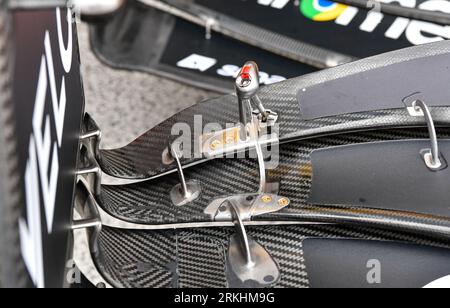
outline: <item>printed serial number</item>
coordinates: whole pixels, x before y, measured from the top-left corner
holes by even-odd
[[[226,292],[228,293],[219,293],[218,303],[275,303],[275,294],[273,293],[232,293]]]

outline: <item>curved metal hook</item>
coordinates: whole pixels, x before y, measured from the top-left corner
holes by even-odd
[[[241,241],[241,249],[242,249],[245,256],[246,264],[249,267],[251,267],[255,265],[255,264],[252,259],[252,257],[248,236],[245,227],[242,220],[241,215],[239,208],[235,203],[231,201],[227,201],[230,210],[232,214],[236,229],[237,233],[239,234],[239,238]]]
[[[439,157],[439,153],[438,140],[434,123],[431,113],[428,107],[424,102],[420,100],[415,100],[412,105],[415,110],[419,112],[422,111],[426,120],[430,137],[431,144],[431,148],[428,153],[424,153],[424,160],[428,168],[432,170],[437,170],[442,167],[442,163]]]
[[[180,144],[176,142],[170,145],[170,153],[173,159],[176,163],[176,167],[179,175],[180,183],[173,188],[170,193],[171,198],[172,202],[175,206],[182,206],[191,202],[195,200],[200,196],[201,192],[201,187],[199,182],[195,181],[186,181],[183,169],[180,158],[182,157],[182,153],[181,153],[179,148]]]

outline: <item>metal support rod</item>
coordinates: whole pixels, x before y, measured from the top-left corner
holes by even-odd
[[[212,37],[212,31],[213,27],[216,23],[216,21],[215,19],[210,17],[206,17],[205,20],[205,36],[206,40],[210,40]]]
[[[101,222],[97,219],[88,219],[86,220],[73,221],[71,228],[73,230],[85,229],[95,227],[100,227],[102,226]]]
[[[430,161],[425,161],[430,168],[435,169],[439,169],[442,165],[439,157],[439,153],[438,140],[434,123],[431,113],[428,107],[424,102],[420,100],[416,100],[413,104],[413,108],[417,111],[423,110],[424,115],[427,123],[428,129],[430,135],[431,147],[431,154]]]
[[[237,77],[235,81],[236,95],[237,93],[239,108],[239,116],[241,125],[244,127],[244,130],[240,129],[240,137],[242,141],[247,140],[247,134],[246,127],[249,122],[248,113],[252,112],[251,111],[251,103],[253,98],[257,93],[259,89],[260,85],[259,80],[259,70],[257,64],[253,62],[247,62],[242,68]]]
[[[242,282],[253,281],[263,285],[269,285],[274,283],[279,280],[280,272],[276,263],[266,249],[258,243],[247,234],[243,220],[242,214],[240,209],[242,205],[235,200],[227,201],[228,207],[231,213],[236,232],[230,239],[228,251],[228,258],[232,270]]]
[[[181,187],[181,192],[183,197],[187,199],[191,196],[190,192],[189,192],[184,174],[179,155],[178,150],[174,147],[178,144],[172,144],[170,148],[171,148],[171,154],[175,160],[178,173],[180,181]]]
[[[94,173],[98,173],[100,171],[99,167],[91,167],[89,168],[81,169],[76,171],[76,175],[85,175]]]
[[[239,208],[234,202],[227,201],[229,207],[233,217],[233,220],[235,224],[236,230],[239,235],[239,237],[241,244],[240,246],[243,253],[245,257],[247,267],[253,267],[255,264],[253,260],[248,237],[245,227],[241,218],[241,216]]]
[[[248,110],[250,103],[251,102],[247,99],[243,99],[238,97],[239,107],[239,112],[240,126],[239,134],[240,138],[242,141],[246,141],[248,136],[247,135],[247,124],[249,123],[248,116]]]
[[[260,142],[257,139],[255,142],[255,147],[257,155],[259,170],[260,181],[259,185],[259,189],[258,193],[261,194],[266,192],[266,172],[264,156]]]
[[[179,150],[179,146],[182,144],[178,142],[175,142],[170,145],[170,153],[172,157],[175,162],[179,177],[180,183],[174,186],[172,190],[170,191],[170,195],[172,202],[175,206],[182,206],[194,201],[201,196],[201,186],[199,182],[194,180],[186,181],[182,165],[180,160],[181,156]]]
[[[89,138],[98,137],[101,135],[101,131],[99,130],[93,130],[95,131],[88,132],[84,134],[83,133],[80,137],[81,140],[91,139]]]
[[[259,111],[262,117],[262,122],[266,122],[268,118],[268,114],[267,111],[263,105],[261,100],[258,95],[256,95],[252,98],[252,102],[255,104]]]

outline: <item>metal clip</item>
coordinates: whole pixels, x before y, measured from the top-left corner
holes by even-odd
[[[230,238],[228,254],[228,258],[231,268],[238,278],[244,283],[248,281],[254,281],[262,285],[269,285],[275,283],[280,278],[280,272],[277,265],[266,249],[247,234],[241,215],[240,209],[234,201],[227,200],[226,202],[230,212],[232,213],[236,229],[236,234]]]
[[[424,102],[420,100],[415,100],[412,105],[413,110],[416,112],[416,116],[424,116],[427,123],[428,129],[430,135],[431,147],[430,149],[425,149],[421,151],[421,155],[422,155],[425,163],[428,168],[433,171],[437,171],[441,169],[443,165],[440,158],[440,154],[438,144],[438,140],[434,123],[431,113],[428,107]]]
[[[170,195],[172,202],[175,206],[182,206],[187,204],[195,200],[200,196],[201,192],[201,186],[198,182],[193,180],[189,181],[186,181],[183,169],[181,163],[180,159],[181,155],[179,152],[179,143],[173,143],[170,147],[171,155],[176,163],[176,165],[180,181],[180,184],[178,184],[171,190]]]
[[[269,132],[269,126],[274,126],[277,120],[277,117],[269,117],[269,121],[265,123],[260,122],[258,115],[253,115],[251,122],[247,124],[245,128],[240,125],[223,130],[203,135],[200,138],[201,153],[207,158],[226,157],[230,154],[241,153],[249,149],[254,148],[257,141],[262,146],[270,145],[279,143],[278,134],[273,130]],[[242,131],[245,131],[246,138],[243,140],[241,136]]]
[[[74,208],[75,213],[74,218],[79,217],[72,222],[71,230],[89,229],[93,229],[92,233],[90,245],[92,251],[95,252],[97,251],[97,240],[100,233],[102,229],[102,225],[99,212],[94,198],[93,197],[90,192],[86,181],[81,179],[77,181]]]
[[[258,243],[248,235],[243,222],[249,221],[254,217],[279,211],[291,204],[289,199],[272,194],[248,194],[218,199],[212,202],[205,210],[205,214],[209,215],[214,221],[233,221],[236,228],[236,233],[230,238],[228,255],[230,264],[233,271],[242,282],[251,281],[255,281],[262,285],[268,285],[277,281],[280,275],[279,270],[275,262],[267,251]]]
[[[95,263],[91,255],[100,253],[98,241],[102,228],[102,224],[98,207],[94,198],[90,192],[87,183],[81,178],[76,185],[76,189],[74,207],[74,220],[72,224],[73,239],[74,243],[73,256],[75,263],[80,270],[91,283],[98,287],[102,286],[103,287],[112,288],[99,272]]]
[[[250,281],[255,281],[262,285],[268,285],[277,281],[280,275],[278,267],[268,252],[258,243],[247,235],[243,221],[251,221],[253,217],[259,216],[280,211],[290,204],[290,199],[273,194],[256,193],[258,194],[247,194],[221,198],[213,201],[205,210],[204,213],[210,216],[213,221],[233,221],[237,230],[236,234],[231,237],[229,247],[228,255],[230,264],[233,271],[242,282]],[[264,171],[260,171],[261,177],[261,186],[265,181],[265,172],[263,163],[259,163]]]
[[[282,210],[290,204],[290,200],[284,197],[279,196],[275,194],[242,194],[242,195],[220,198],[215,200],[205,209],[204,213],[210,216],[213,221],[231,221],[233,216],[226,204],[227,202],[231,202],[239,206],[241,217],[244,221],[249,221],[254,217],[276,212]]]
[[[278,115],[274,112],[265,108],[258,94],[260,86],[258,65],[254,62],[247,62],[238,74],[235,83],[236,94],[238,99],[239,113],[239,122],[237,126],[232,128],[205,135],[201,137],[201,151],[205,156],[210,157],[241,150],[243,148],[250,147],[254,141],[258,139],[260,134],[268,133],[268,128],[274,126],[278,119]],[[266,138],[272,142],[277,142],[279,137],[275,134],[270,138]],[[254,111],[252,107],[252,104],[257,107]]]
[[[260,183],[259,193],[266,192],[266,169],[262,147],[268,145],[279,143],[278,134],[272,130],[278,119],[278,115],[270,110],[266,110],[257,94],[259,87],[259,73],[257,64],[253,62],[247,62],[239,73],[235,83],[239,106],[239,114],[240,122],[238,126],[219,131],[201,136],[201,153],[208,158],[223,157],[229,154],[242,153],[249,149],[255,149],[259,165]],[[252,102],[256,105],[257,110],[251,111]]]
[[[78,166],[77,175],[85,179],[92,193],[96,196],[100,195],[101,187],[102,172],[99,164],[97,158],[99,155],[99,146],[101,138],[101,132],[93,119],[86,113],[84,120],[83,134],[79,137],[81,142]]]

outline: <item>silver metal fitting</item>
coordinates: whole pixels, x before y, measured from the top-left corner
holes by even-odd
[[[259,216],[279,211],[290,205],[290,200],[284,197],[272,194],[247,194],[218,199],[212,202],[205,210],[205,214],[209,215],[214,221],[233,221],[237,232],[230,238],[228,254],[228,258],[231,268],[235,274],[243,283],[247,281],[254,281],[264,286],[275,283],[280,278],[280,273],[277,265],[266,249],[248,235],[244,225],[244,221],[251,221],[253,217]]]
[[[236,234],[231,237],[229,243],[228,258],[231,268],[238,278],[244,283],[248,281],[254,281],[262,285],[269,285],[274,283],[280,279],[280,272],[278,266],[266,249],[247,234],[245,227],[242,220],[239,207],[234,202],[228,202],[228,206],[233,216],[233,220],[235,224]]]
[[[440,155],[437,135],[433,119],[429,108],[424,102],[420,100],[413,101],[412,108],[415,112],[415,116],[424,116],[427,123],[428,129],[430,136],[431,148],[422,150],[421,154],[427,167],[433,171],[437,171],[442,168],[443,164],[440,158]]]
[[[259,87],[260,89],[259,70],[258,65],[254,62],[250,61],[243,66],[236,79],[235,83],[236,93],[238,98],[240,125],[245,128],[249,123],[249,113],[252,113],[252,103],[255,105],[261,115],[262,122],[266,122],[268,118],[268,113],[264,107],[261,100],[258,95]],[[245,130],[241,130],[240,133],[241,140],[246,140],[247,136]]]
[[[192,181],[186,181],[184,173],[180,159],[181,155],[178,143],[175,143],[170,146],[171,155],[176,163],[176,165],[180,181],[180,184],[178,184],[171,190],[170,195],[172,202],[175,206],[182,206],[187,204],[195,200],[200,197],[201,191],[201,186],[199,182],[191,180]]]
[[[244,194],[235,196],[219,198],[215,200],[205,209],[204,213],[209,216],[214,221],[231,221],[233,216],[226,204],[227,202],[231,202],[239,206],[241,218],[245,221],[249,221],[254,217],[255,217],[281,211],[283,209],[290,205],[290,201],[288,198],[282,197],[275,194]]]
[[[94,120],[87,113],[84,118],[84,122],[82,135],[80,137],[81,145],[78,166],[78,170],[76,171],[76,175],[84,178],[89,186],[90,191],[96,196],[100,195],[102,172],[98,162],[100,142],[101,140],[101,132]]]

